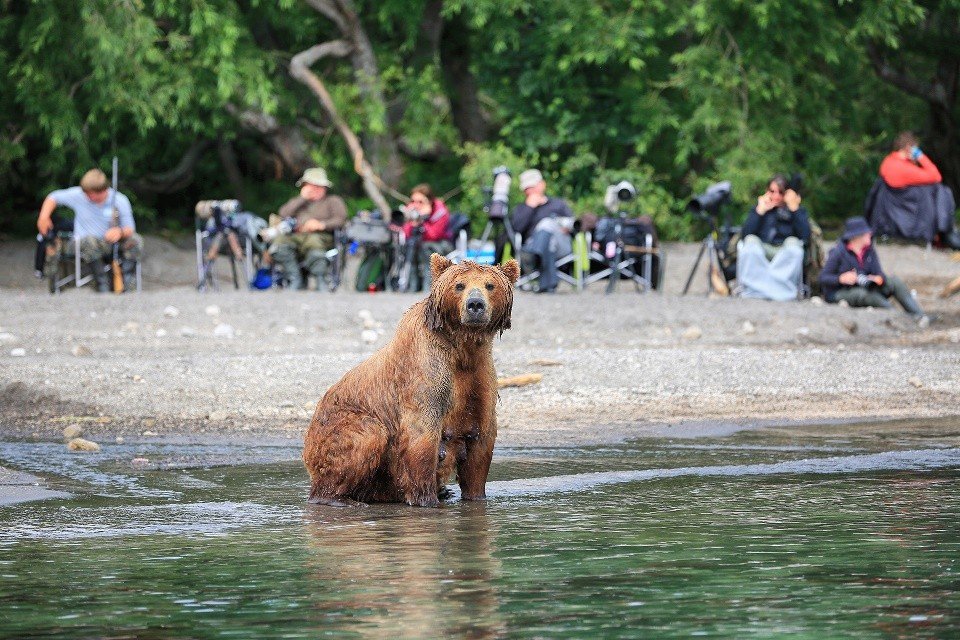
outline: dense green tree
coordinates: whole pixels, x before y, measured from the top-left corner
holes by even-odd
[[[667,237],[693,237],[698,231],[682,207],[692,193],[719,179],[734,183],[734,210],[741,216],[772,172],[802,172],[807,200],[817,218],[830,224],[858,211],[891,139],[900,129],[916,129],[951,187],[960,188],[957,89],[960,81],[959,0],[869,0],[864,2],[699,0],[684,4],[650,0],[551,2],[544,0],[204,0],[0,0],[0,190],[0,226],[27,230],[46,190],[72,182],[92,164],[107,168],[112,154],[121,157],[121,184],[132,195],[140,217],[167,226],[190,223],[191,202],[204,197],[241,196],[253,211],[267,214],[291,194],[294,177],[308,165],[324,164],[355,208],[404,192],[414,183],[427,180],[465,211],[479,216],[491,167],[504,162],[516,170],[535,165],[545,170],[554,191],[570,199],[579,212],[599,210],[604,186],[621,178],[635,181],[641,194],[633,209],[651,214]]]

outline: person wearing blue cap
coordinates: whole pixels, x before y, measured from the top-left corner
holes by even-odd
[[[905,283],[895,276],[888,276],[882,270],[878,256],[872,244],[872,230],[864,217],[853,217],[846,220],[844,233],[830,252],[820,276],[820,280],[825,300],[830,303],[844,301],[852,307],[871,307],[888,308],[892,306],[887,298],[894,297],[909,315],[915,318],[923,329],[931,322]]]

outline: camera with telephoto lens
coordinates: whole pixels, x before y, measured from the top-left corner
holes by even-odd
[[[294,232],[297,226],[297,222],[295,218],[283,218],[276,224],[261,231],[260,235],[263,240],[269,242],[282,235],[286,235]]]
[[[731,184],[728,180],[715,183],[707,188],[703,193],[696,196],[689,201],[686,208],[689,211],[705,217],[713,217],[717,216],[722,205],[730,200],[731,194]]]
[[[628,181],[624,180],[616,184],[608,186],[604,199],[604,205],[611,213],[616,214],[620,207],[620,203],[628,202],[634,200],[637,195],[636,189],[633,184]]]
[[[493,168],[493,186],[484,189],[491,194],[490,201],[484,208],[490,219],[502,219],[506,218],[508,212],[509,194],[512,178],[510,171],[506,166],[503,165]]]
[[[233,230],[238,230],[240,227],[234,216],[241,212],[242,206],[239,200],[232,199],[228,200],[207,200],[199,201],[195,206],[195,212],[199,219],[208,220],[207,226],[214,231]]]

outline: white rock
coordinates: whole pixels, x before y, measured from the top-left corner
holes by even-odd
[[[131,333],[136,333],[139,329],[139,323],[132,321],[128,321],[123,325],[122,330]]]
[[[155,334],[157,338],[162,338],[166,336],[167,336],[167,332],[165,329],[161,328],[157,330]]]
[[[144,381],[143,377],[138,374],[134,375],[132,379],[134,383],[139,383],[144,382]]]
[[[367,318],[362,321],[364,329],[376,329],[379,323],[371,318]]]
[[[210,316],[214,316],[219,315],[221,311],[219,305],[208,305],[205,309],[205,313]]]
[[[73,356],[80,357],[92,355],[92,351],[84,345],[75,345],[70,349]]]
[[[850,306],[849,305],[848,301],[844,300],[841,300],[837,303],[838,307],[846,308]]]
[[[378,333],[374,330],[369,329],[365,329],[361,334],[361,339],[364,343],[368,344],[372,344],[377,341],[378,337]]]
[[[184,326],[179,329],[179,334],[184,337],[192,337],[196,335],[196,330],[192,327],[188,326]]]
[[[233,339],[236,333],[236,332],[233,326],[225,323],[219,323],[214,329],[213,333],[215,337],[220,337],[228,339]]]
[[[170,318],[174,318],[178,317],[180,313],[178,308],[172,305],[169,305],[164,308],[163,313],[164,316]]]
[[[71,424],[64,428],[63,432],[64,440],[69,441],[79,437],[82,435],[82,429],[79,425],[75,424]]]
[[[699,327],[695,326],[691,326],[684,330],[680,337],[686,340],[694,340],[699,339],[702,335],[702,331]]]
[[[73,438],[67,445],[69,450],[74,451],[95,452],[101,449],[100,445],[95,442],[83,439],[84,438]]]
[[[900,355],[897,351],[893,351],[889,353],[889,358],[893,360],[899,359]]]
[[[287,325],[283,327],[282,332],[285,335],[295,335],[297,332],[297,328],[291,325]]]
[[[230,416],[226,411],[222,410],[215,410],[208,413],[207,418],[210,420],[221,421],[226,419]]]
[[[808,327],[799,327],[796,331],[797,335],[802,336],[807,336],[811,333]]]
[[[124,442],[124,438],[121,436],[117,436],[115,439],[116,444],[123,444]]]
[[[10,355],[13,357],[24,357],[26,354],[26,350],[23,348],[15,348],[10,351]]]
[[[364,321],[373,319],[373,315],[369,310],[365,309],[361,309],[357,315],[359,319]]]
[[[752,335],[756,333],[756,327],[751,321],[747,320],[742,323],[742,332],[746,335]]]
[[[0,344],[10,344],[15,343],[20,339],[16,335],[6,332],[2,332],[0,335]]]
[[[825,303],[824,302],[822,298],[818,296],[814,296],[810,298],[810,303],[814,306],[821,306]]]
[[[142,436],[147,437],[153,437],[159,435],[158,433],[150,430],[146,430],[141,433]]]
[[[919,377],[915,376],[908,378],[909,385],[910,384],[917,388],[921,388],[923,385],[923,383]]]

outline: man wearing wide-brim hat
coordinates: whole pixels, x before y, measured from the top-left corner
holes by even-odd
[[[844,233],[830,252],[820,276],[820,281],[826,302],[837,302],[844,301],[852,307],[875,307],[888,308],[892,306],[887,298],[894,297],[907,312],[918,321],[921,327],[927,327],[929,320],[905,283],[897,277],[884,274],[872,242],[872,229],[863,217],[853,217],[846,220]]]
[[[295,223],[293,232],[275,236],[267,250],[276,263],[282,266],[288,278],[290,289],[307,288],[300,268],[316,279],[317,290],[325,287],[325,276],[329,266],[325,253],[334,246],[333,232],[345,226],[347,215],[346,206],[341,197],[327,193],[328,189],[333,186],[324,169],[316,167],[306,170],[296,184],[300,189],[300,195],[291,199],[279,209],[278,213],[281,218]]]

